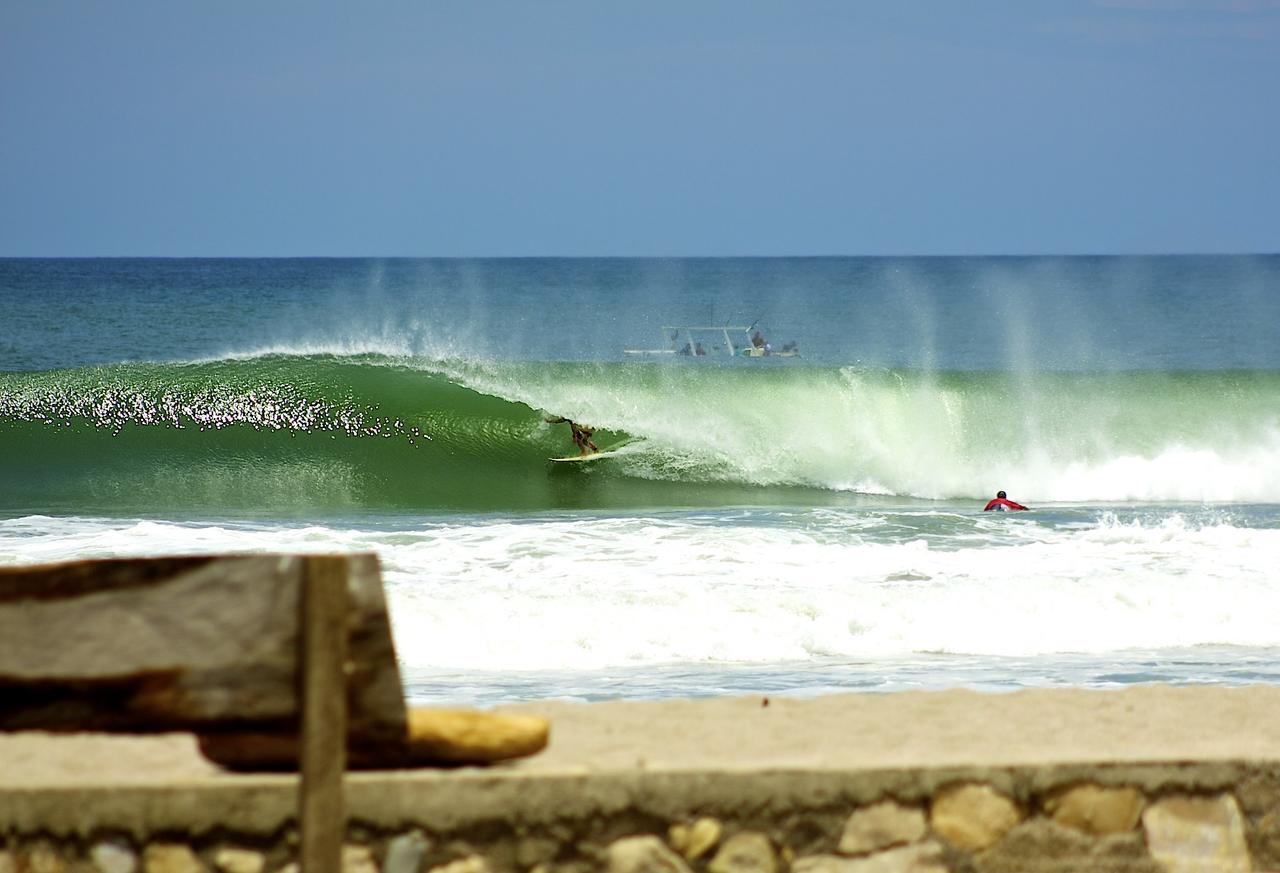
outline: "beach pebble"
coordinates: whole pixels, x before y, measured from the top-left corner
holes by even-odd
[[[986,784],[963,784],[945,789],[934,798],[930,813],[930,822],[933,829],[951,844],[964,849],[979,851],[994,845],[1004,834],[1021,821],[1022,813],[1012,800]]]
[[[483,856],[474,854],[430,869],[429,873],[493,873],[493,868]]]
[[[379,873],[378,866],[371,848],[367,846],[347,844],[342,847],[341,856],[341,867],[342,873]]]
[[[207,869],[190,847],[182,844],[150,844],[143,852],[143,873],[206,873]]]
[[[690,869],[684,860],[664,844],[662,840],[655,836],[638,836],[619,839],[606,848],[606,865],[607,873],[690,873]]]
[[[88,854],[95,869],[101,873],[135,873],[138,867],[138,858],[136,852],[128,845],[122,842],[112,841],[104,841],[94,845]]]
[[[710,873],[776,873],[778,865],[777,857],[770,840],[764,834],[753,832],[745,832],[736,834],[725,842],[708,866]]]
[[[430,842],[420,830],[413,830],[395,837],[388,841],[383,869],[385,873],[418,873],[423,857],[430,846]]]
[[[1255,846],[1256,860],[1259,865],[1264,865],[1264,869],[1280,869],[1280,805],[1258,819],[1255,835]]]
[[[23,873],[64,873],[68,864],[52,843],[40,841],[29,845],[16,856],[16,868]]]
[[[214,867],[221,873],[261,873],[265,868],[266,859],[263,853],[248,849],[233,847],[221,847],[214,854]]]
[[[1151,855],[1170,873],[1212,870],[1218,873],[1247,873],[1253,868],[1245,838],[1243,818],[1234,798],[1228,794],[1214,797],[1177,796],[1165,799],[1149,806],[1143,814],[1142,819]]]
[[[923,811],[915,807],[904,807],[887,800],[855,811],[847,821],[838,848],[839,853],[849,855],[862,855],[899,845],[912,843],[923,839],[928,829]]]
[[[1053,820],[1059,824],[1093,836],[1130,832],[1136,827],[1145,804],[1145,798],[1137,789],[1130,787],[1105,787],[1094,784],[1083,784],[1051,797],[1045,802],[1045,809]]]
[[[722,835],[723,827],[719,820],[709,817],[703,817],[695,821],[692,825],[678,824],[672,826],[669,831],[669,838],[672,846],[688,860],[696,860],[704,855],[718,844]]]
[[[1165,873],[1149,855],[1140,833],[1135,831],[1098,837],[1064,826],[1044,817],[1037,817],[1025,821],[1009,831],[1000,842],[973,859],[976,873],[1023,873],[1042,870],[1067,871],[1111,871],[1127,873]]]
[[[792,873],[947,873],[948,869],[944,861],[941,846],[932,840],[894,848],[867,856],[854,858],[835,855],[824,855],[801,858],[792,865]]]
[[[1235,789],[1235,795],[1245,819],[1254,822],[1254,828],[1249,837],[1255,868],[1261,870],[1280,870],[1280,773],[1254,774]]]

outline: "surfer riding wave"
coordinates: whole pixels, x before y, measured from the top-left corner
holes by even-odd
[[[571,436],[575,445],[579,450],[580,457],[600,452],[598,448],[591,438],[595,431],[595,428],[577,423],[567,418],[561,417],[548,417],[544,420],[550,424],[567,423],[570,427]]]

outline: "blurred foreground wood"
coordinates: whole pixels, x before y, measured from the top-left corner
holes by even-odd
[[[0,568],[0,730],[156,732],[185,730],[197,733],[204,756],[234,769],[299,769],[300,862],[304,873],[338,873],[345,822],[342,776],[348,765],[373,768],[486,763],[535,753],[546,746],[549,728],[545,719],[462,711],[406,710],[376,555],[342,556],[254,555],[82,561],[42,566]]]
[[[347,751],[351,767],[370,768],[492,762],[534,753],[546,746],[549,728],[546,720],[457,710],[406,710],[377,560],[372,554],[345,556],[251,555],[81,561],[44,566],[0,568],[0,721],[0,730],[107,731],[140,732],[193,730],[209,760],[238,769],[292,769],[298,767],[306,664],[338,649],[339,687],[318,686],[311,697],[331,706],[316,715],[317,724],[341,717],[331,705],[339,699],[345,704]],[[337,623],[312,651],[304,654],[308,626],[304,593],[326,583],[337,614],[320,609],[310,622],[323,625],[327,613]]]
[[[251,726],[255,730],[296,732],[301,709],[302,592],[308,561],[335,560],[345,593],[342,623],[350,654],[343,661],[351,736],[392,742],[406,734],[405,709],[377,560],[374,555],[353,555],[327,559],[293,555],[234,556],[95,560],[0,570],[0,730],[96,730],[146,733],[179,730],[214,732]]]

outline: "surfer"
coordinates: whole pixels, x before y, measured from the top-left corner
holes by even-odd
[[[598,452],[598,448],[591,439],[595,429],[588,426],[579,424],[565,417],[545,418],[547,423],[555,424],[566,423],[570,426],[571,434],[575,446],[579,448],[580,456],[584,456]]]
[[[997,492],[996,497],[987,503],[983,511],[1007,511],[1028,510],[1028,507],[1007,499],[1006,493],[1003,489]]]

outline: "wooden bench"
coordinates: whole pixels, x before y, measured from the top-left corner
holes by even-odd
[[[251,555],[94,560],[49,565],[0,568],[0,730],[149,732],[194,731],[205,757],[232,769],[300,769],[301,862],[305,871],[336,871],[345,825],[341,778],[348,766],[378,768],[490,762],[530,754],[546,746],[549,727],[544,719],[458,710],[406,709],[377,559],[371,554],[337,556]]]

